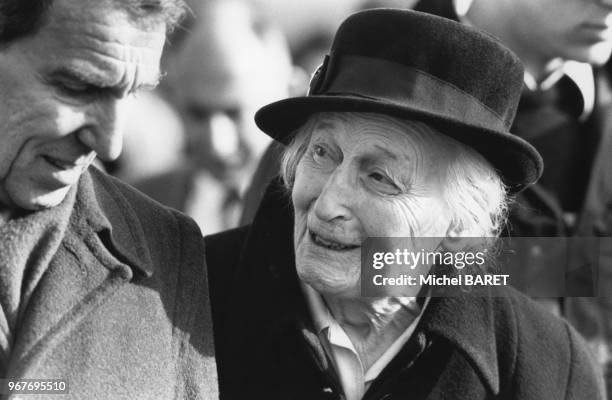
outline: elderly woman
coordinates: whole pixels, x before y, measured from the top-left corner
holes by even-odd
[[[328,57],[312,79],[309,96],[278,101],[261,109],[256,118],[261,129],[286,145],[282,170],[283,185],[277,180],[268,189],[252,225],[206,238],[214,327],[222,397],[228,399],[534,399],[599,399],[598,380],[582,341],[567,323],[541,310],[529,300],[507,287],[503,296],[433,297],[424,289],[419,297],[361,297],[361,257],[363,241],[371,237],[440,237],[440,248],[459,249],[462,236],[496,236],[502,227],[509,194],[517,192],[537,179],[542,169],[540,157],[530,145],[509,133],[522,84],[522,69],[516,57],[490,37],[453,22],[411,11],[377,10],[356,14],[342,24]]]

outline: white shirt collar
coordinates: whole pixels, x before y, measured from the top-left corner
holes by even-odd
[[[591,64],[574,61],[564,61],[559,68],[555,69],[551,74],[538,85],[535,79],[525,70],[524,81],[528,89],[533,91],[538,89],[543,90],[548,90],[564,76],[566,76],[572,80],[578,89],[582,97],[583,103],[583,109],[579,119],[584,120],[590,116],[594,108],[595,102],[595,81]]]
[[[334,353],[334,345],[349,350],[353,353],[361,368],[358,374],[363,376],[363,384],[367,387],[382,371],[400,351],[407,342],[413,333],[429,301],[429,296],[426,300],[422,308],[417,303],[414,297],[415,307],[418,307],[418,315],[407,328],[392,344],[382,355],[377,361],[373,363],[367,371],[363,371],[363,366],[356,350],[349,337],[332,315],[320,294],[307,284],[302,283],[302,289],[305,295],[307,303],[313,318],[314,326],[318,333],[327,339],[328,343],[324,344],[326,351]],[[341,382],[344,382],[343,375],[347,375],[348,371],[339,370],[339,365],[335,363]],[[329,354],[330,358],[335,359],[335,354]],[[354,376],[354,370],[350,374]]]

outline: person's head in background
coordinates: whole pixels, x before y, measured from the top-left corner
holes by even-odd
[[[311,75],[317,70],[332,44],[334,31],[324,29],[320,28],[307,35],[304,35],[293,49],[293,55],[294,63],[301,68],[308,74]]]
[[[525,65],[526,71],[534,77],[536,81],[541,81],[564,60],[570,60],[587,63],[597,66],[604,64],[609,58],[612,51],[612,0],[453,0],[460,17],[482,29],[496,36],[519,56]]]
[[[168,98],[178,111],[183,121],[186,135],[186,153],[190,163],[200,170],[206,170],[218,180],[240,185],[249,178],[259,158],[269,143],[267,136],[258,131],[253,120],[254,113],[261,105],[288,96],[293,71],[288,48],[283,35],[249,4],[240,0],[205,1],[195,12],[197,17],[194,25],[167,64],[167,86]]]

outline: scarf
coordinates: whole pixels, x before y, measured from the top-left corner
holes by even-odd
[[[22,316],[34,291],[61,243],[65,233],[75,201],[76,188],[72,188],[62,203],[51,208],[33,212],[24,212],[15,216],[0,227],[0,376],[4,377],[10,359],[14,338]]]

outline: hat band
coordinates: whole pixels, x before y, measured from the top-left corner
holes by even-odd
[[[316,78],[325,80],[313,86],[319,88],[309,95],[350,95],[369,98],[422,112],[429,115],[435,115],[470,125],[498,131],[509,131],[503,119],[492,110],[473,96],[454,86],[420,70],[387,60],[363,56],[346,55],[330,57],[328,71],[321,71]]]

